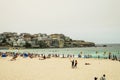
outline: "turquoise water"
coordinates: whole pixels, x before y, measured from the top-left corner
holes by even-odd
[[[14,52],[18,53],[16,52],[22,53],[26,53],[41,54],[46,54],[44,55],[51,54],[61,54],[59,55],[65,54],[66,57],[68,54],[73,55],[75,55],[77,58],[78,54],[81,54],[82,57],[84,57],[84,55],[92,55],[92,57],[99,57],[97,56],[104,57],[108,57],[108,54],[111,53],[115,55],[120,59],[120,45],[116,45],[118,46],[114,46],[102,47],[92,47],[78,48],[57,48],[43,49],[29,49],[15,50],[0,50],[0,52]]]

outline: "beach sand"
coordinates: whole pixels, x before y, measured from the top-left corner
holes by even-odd
[[[120,80],[120,62],[118,61],[114,61],[106,59],[90,59],[74,58],[78,60],[78,65],[76,69],[72,69],[70,60],[73,60],[69,58],[52,58],[44,60],[40,60],[37,58],[32,59],[28,58],[24,58],[18,57],[16,61],[10,61],[11,58],[9,57],[5,58],[0,58],[0,80],[94,80],[94,77],[98,77],[99,78],[104,74],[106,74],[106,80]],[[85,63],[90,63],[90,65],[85,65]]]

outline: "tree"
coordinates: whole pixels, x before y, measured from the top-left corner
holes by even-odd
[[[46,45],[48,44],[43,41],[39,41],[38,44],[40,48],[44,48],[49,47]]]
[[[2,42],[2,43],[6,43],[6,39],[4,38]]]
[[[29,48],[31,48],[31,44],[27,42],[26,43],[24,46],[24,47]]]

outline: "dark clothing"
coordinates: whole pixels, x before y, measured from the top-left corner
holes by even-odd
[[[70,61],[72,62],[72,68],[74,68],[74,60]]]
[[[97,80],[97,77],[95,77],[94,80]]]
[[[77,60],[75,60],[75,64],[74,67],[77,67]]]

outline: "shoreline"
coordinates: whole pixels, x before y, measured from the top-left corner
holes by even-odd
[[[12,51],[12,52],[8,50],[9,51],[3,51],[5,50],[1,51],[0,52],[0,57],[9,57],[10,56],[14,58],[15,56],[17,59],[18,56],[23,57],[28,57],[33,58],[40,57],[44,58],[42,57],[48,58],[46,57],[52,58],[50,57],[61,58],[92,58],[105,59],[109,59],[113,60],[120,61],[120,55],[118,54],[112,54],[110,51],[109,53],[103,52],[102,54],[98,54],[97,50],[94,54],[87,54],[89,53],[85,54],[81,52],[78,54],[73,54],[71,53],[69,54],[67,53],[68,54],[64,53],[59,54],[61,53],[57,53],[53,51],[51,52],[53,53],[46,53],[48,52],[44,53],[40,53],[36,52],[38,53],[32,53],[31,51],[31,53],[27,51],[28,52],[21,52],[19,51],[15,52],[17,51]]]

